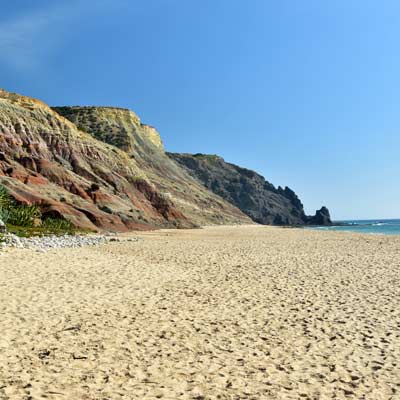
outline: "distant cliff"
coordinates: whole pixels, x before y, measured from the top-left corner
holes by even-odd
[[[216,155],[166,153],[177,162],[210,190],[236,206],[255,221],[262,224],[285,225],[326,225],[331,224],[328,208],[324,207],[317,211],[315,216],[306,216],[302,202],[290,188],[277,188],[255,172],[227,162],[222,158]]]

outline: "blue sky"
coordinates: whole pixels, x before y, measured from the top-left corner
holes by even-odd
[[[37,1],[15,0],[3,6],[0,18],[0,88],[39,98],[52,105],[111,105],[132,108],[144,122],[157,126],[169,151],[214,153],[221,155],[228,161],[256,170],[276,185],[288,185],[298,193],[309,213],[323,205],[328,206],[335,219],[400,217],[400,50],[400,2],[393,0],[337,0],[333,1],[301,0],[68,0]]]

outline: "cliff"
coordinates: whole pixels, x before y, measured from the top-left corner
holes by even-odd
[[[274,186],[257,173],[226,162],[220,157],[207,155],[171,154],[165,152],[161,137],[154,127],[142,123],[139,117],[131,110],[114,107],[50,107],[41,101],[5,91],[0,89],[0,184],[6,186],[13,197],[20,203],[38,205],[44,217],[51,216],[64,218],[80,228],[122,231],[133,229],[150,229],[154,227],[191,227],[208,224],[224,224],[257,223],[283,225],[330,224],[329,211],[324,207],[311,217],[305,215],[302,203],[291,189]]]
[[[168,153],[169,157],[177,162],[196,178],[206,187],[240,209],[253,220],[262,224],[287,225],[326,225],[331,223],[328,209],[324,207],[316,212],[315,216],[306,216],[302,202],[290,188],[277,188],[255,172],[227,162],[221,157],[214,155],[197,154],[193,155],[187,154]]]
[[[248,223],[252,221],[237,208],[231,204],[207,189],[178,164],[169,158],[166,153],[160,136],[156,129],[141,122],[138,116],[133,112],[127,109],[111,107],[75,107],[53,107],[53,110],[78,126],[80,130],[87,133],[98,140],[121,150],[138,168],[163,196],[177,206],[188,219],[196,224]]]
[[[142,124],[137,116],[129,110],[103,107],[72,107],[52,108],[38,100],[0,90],[0,184],[5,185],[17,202],[38,205],[44,216],[61,216],[80,228],[124,231],[130,229],[146,229],[154,227],[189,227],[201,224],[226,223],[245,223],[251,221],[240,210],[209,191],[165,154],[160,137],[154,128]]]

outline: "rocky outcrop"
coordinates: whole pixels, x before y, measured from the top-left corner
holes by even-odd
[[[132,229],[150,229],[154,227],[190,227],[200,224],[249,222],[248,218],[239,210],[207,190],[180,167],[165,155],[160,138],[154,129],[142,124],[137,116],[126,109],[87,107],[52,109],[42,102],[34,99],[0,90],[0,184],[4,185],[17,202],[38,205],[44,216],[58,216],[68,220],[78,227],[91,230],[102,229],[121,231]],[[81,117],[73,123],[75,114]]]
[[[312,217],[305,216],[303,204],[294,192],[289,188],[276,187],[267,181],[260,175],[255,172],[227,162],[222,158],[216,155],[168,153],[169,157],[177,162],[209,189],[237,207],[255,221],[262,224],[285,225],[325,225],[330,223],[329,211],[324,207]]]
[[[324,206],[319,210],[317,210],[315,216],[309,217],[307,221],[308,225],[332,225],[332,223],[329,210]]]

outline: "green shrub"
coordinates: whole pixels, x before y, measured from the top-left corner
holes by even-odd
[[[0,218],[6,225],[9,231],[20,236],[31,236],[47,234],[71,234],[75,232],[75,228],[72,223],[61,218],[47,217],[42,218],[39,208],[35,205],[20,205],[16,204],[5,187],[0,184]],[[34,226],[37,219],[42,219],[40,226]]]
[[[36,219],[40,218],[41,214],[39,208],[35,205],[17,205],[10,195],[8,191],[4,186],[0,185],[0,217],[4,223],[15,226],[26,227],[33,227]]]
[[[59,218],[55,218],[47,217],[43,219],[41,227],[45,230],[47,230],[51,232],[58,232],[73,233],[75,229],[72,223],[66,220]]]
[[[8,222],[10,213],[9,209],[1,205],[0,206],[0,220],[4,222],[6,224]]]
[[[7,222],[8,223],[15,226],[30,227],[34,226],[35,219],[41,218],[41,214],[37,206],[33,205],[26,206],[25,204],[21,206],[13,206],[9,208],[9,214]]]
[[[5,187],[0,185],[0,207],[4,209],[8,208],[9,207],[13,204],[13,201],[6,188]]]
[[[12,208],[13,203],[12,199],[7,190],[5,187],[0,185],[0,219],[5,223],[7,223],[9,219],[10,211],[11,206]]]

